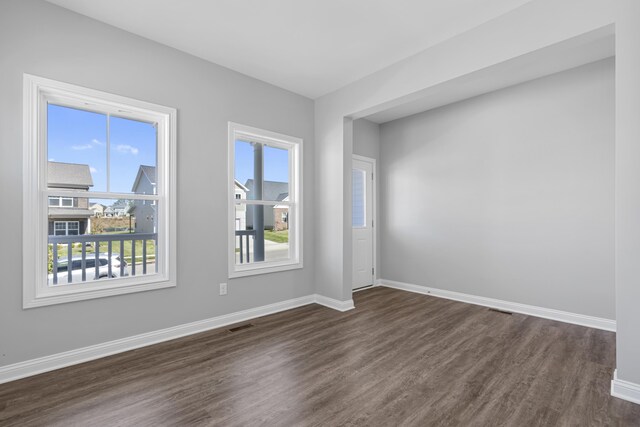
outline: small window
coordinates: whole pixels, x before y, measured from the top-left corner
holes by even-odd
[[[74,206],[73,202],[73,198],[65,197],[51,197],[51,195],[48,199],[48,203],[50,207],[72,207]]]
[[[302,139],[233,123],[229,123],[229,130],[229,185],[230,191],[229,214],[229,277],[235,277],[293,269],[302,267],[302,190],[301,179]],[[246,194],[245,198],[237,192],[237,187],[242,187]]]
[[[78,221],[59,221],[54,223],[54,231],[53,236],[60,236],[79,235],[80,226]]]
[[[25,74],[24,79],[25,124],[24,147],[25,175],[29,177],[25,182],[23,264],[23,306],[27,308],[160,288],[175,286],[175,162],[176,110],[166,107]],[[96,261],[97,257],[101,266],[111,263],[108,275],[97,270]],[[94,219],[96,206],[105,206],[102,220]],[[72,273],[68,272],[70,261]]]

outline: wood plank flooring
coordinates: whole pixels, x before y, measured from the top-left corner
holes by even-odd
[[[608,395],[615,361],[615,334],[518,314],[508,315],[477,306],[385,288],[375,288],[354,294],[356,309],[343,314],[315,304],[253,320],[254,326],[234,332],[222,328],[17,381],[0,386],[0,426],[441,426],[600,426],[619,425],[640,426],[640,407]]]

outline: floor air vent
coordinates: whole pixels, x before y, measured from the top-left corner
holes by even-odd
[[[254,325],[250,323],[248,324],[242,325],[228,329],[228,331],[232,332],[236,332],[242,330],[253,327]]]
[[[489,308],[489,311],[491,311],[499,313],[508,315],[512,315],[513,313],[506,311],[501,310],[492,308]]]

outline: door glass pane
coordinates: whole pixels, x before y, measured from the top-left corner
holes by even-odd
[[[365,227],[366,221],[365,207],[366,173],[364,170],[354,169],[352,171],[352,227]]]

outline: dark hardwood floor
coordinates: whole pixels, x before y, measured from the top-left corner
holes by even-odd
[[[253,320],[254,326],[234,332],[220,329],[156,345],[21,380],[0,386],[0,426],[180,426],[185,425],[266,426],[429,426],[452,425],[471,426],[640,425],[640,406],[610,397],[609,388],[615,361],[615,334],[523,315],[508,315],[472,305],[384,288],[376,288],[354,294],[357,309],[342,314],[316,304]]]

